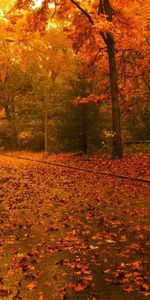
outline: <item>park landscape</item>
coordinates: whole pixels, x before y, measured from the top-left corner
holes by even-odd
[[[150,124],[149,37],[149,14],[150,10],[149,1],[93,0],[89,1],[75,0],[34,0],[2,0],[0,4],[0,176],[0,300],[144,300],[150,297],[149,257],[150,251],[150,206],[149,197],[150,175]]]

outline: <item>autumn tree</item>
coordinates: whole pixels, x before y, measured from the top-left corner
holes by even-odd
[[[81,1],[71,0],[55,1],[45,0],[41,1],[41,6],[35,8],[32,1],[28,0],[20,1],[16,0],[14,8],[7,13],[7,17],[13,26],[21,28],[22,32],[33,32],[38,30],[43,33],[48,28],[53,17],[62,22],[65,31],[72,41],[74,49],[80,58],[84,60],[91,71],[94,64],[95,64],[101,69],[105,68],[109,76],[109,92],[111,99],[112,106],[113,140],[113,157],[122,157],[122,146],[120,120],[120,107],[119,103],[120,99],[120,79],[122,74],[119,73],[119,67],[122,62],[120,58],[122,53],[129,51],[130,53],[135,50],[140,50],[144,40],[146,39],[147,33],[147,22],[149,11],[149,5],[148,0],[144,1],[132,1],[128,0],[124,2],[120,0],[115,1],[111,0],[105,0]]]
[[[75,27],[73,39],[74,41],[74,46],[76,50],[84,55],[86,60],[90,64],[97,60],[99,53],[103,51],[103,55],[106,50],[108,56],[108,60],[110,84],[110,90],[112,105],[112,116],[114,137],[113,138],[113,157],[122,157],[122,146],[121,137],[120,118],[119,95],[120,94],[119,87],[119,82],[120,78],[118,78],[119,71],[118,67],[119,63],[119,57],[118,53],[129,49],[133,51],[141,48],[141,44],[145,38],[143,32],[146,34],[146,21],[144,18],[144,9],[148,8],[148,1],[143,4],[137,1],[133,4],[129,1],[123,4],[122,1],[110,1],[106,0],[102,1],[88,1],[84,2],[71,0],[70,2],[75,6],[76,10],[73,12],[71,4],[68,4],[68,10],[74,15],[70,17]],[[141,31],[141,35],[139,38],[139,31]],[[106,48],[104,52],[102,48]],[[99,66],[101,62],[99,59]],[[93,55],[94,52],[95,58]],[[63,8],[61,7],[63,12]],[[71,32],[72,34],[72,27]]]
[[[88,153],[92,151],[101,147],[101,137],[102,133],[100,127],[102,121],[102,117],[100,111],[100,107],[99,103],[93,103],[93,98],[91,103],[87,102],[88,96],[96,92],[95,91],[97,80],[95,79],[89,81],[83,69],[84,65],[80,62],[77,62],[77,70],[70,77],[68,83],[68,89],[64,89],[64,93],[66,94],[67,101],[65,104],[67,114],[63,114],[63,110],[61,113],[63,120],[63,125],[59,133],[63,142],[62,137],[66,139],[68,145],[68,149],[72,151],[76,150],[81,152]],[[72,146],[70,145],[72,140]]]
[[[3,126],[1,126],[1,135],[5,137],[5,140],[9,147],[11,143],[12,147],[17,147],[17,129],[18,125],[17,114],[17,104],[20,99],[24,97],[24,95],[30,92],[31,86],[31,82],[29,78],[26,73],[21,70],[20,61],[20,57],[17,52],[13,51],[15,49],[10,49],[10,48],[6,41],[8,32],[7,32],[5,27],[7,22],[0,20],[2,26],[0,30],[0,43],[1,47],[0,52],[0,108],[4,113],[4,118],[5,122],[3,122]]]
[[[134,49],[125,49],[119,53],[119,61],[121,62],[119,66],[119,78],[120,76],[119,85],[119,89],[121,102],[121,106],[122,116],[130,135],[132,139],[139,140],[148,140],[150,137],[150,104],[149,100],[150,94],[150,65],[149,61],[150,47],[150,42],[149,37],[147,34],[141,43],[140,48]]]
[[[104,1],[100,1],[98,6],[93,2],[92,4],[86,3],[85,7],[77,1],[70,1],[70,3],[67,1],[58,1],[57,5],[59,6],[61,18],[65,11],[65,16],[70,10],[70,15],[72,19],[73,27],[75,27],[78,34],[77,42],[74,42],[74,48],[78,48],[78,42],[82,46],[82,40],[84,44],[85,39],[89,39],[92,44],[93,34],[93,28],[99,31],[100,36],[106,46],[107,50],[109,63],[110,81],[111,93],[112,105],[113,127],[114,137],[113,141],[114,145],[113,150],[114,148],[114,157],[122,157],[122,145],[121,138],[120,119],[119,100],[118,85],[117,81],[118,77],[116,65],[115,52],[115,47],[114,38],[109,26],[108,23],[112,23],[112,8],[108,0]],[[42,10],[44,7],[47,11],[49,1],[44,1],[42,5]],[[77,16],[77,12],[72,10],[71,4],[75,6],[79,10],[79,14]],[[25,6],[27,3],[25,0],[23,4],[18,2],[18,8],[22,8],[24,3]],[[98,18],[102,17],[102,25],[100,19],[100,25]],[[83,30],[84,34],[79,31],[79,27]],[[93,10],[93,16],[91,15]],[[69,20],[69,25],[71,25],[70,22]],[[58,13],[59,16],[59,10]]]
[[[121,138],[120,117],[119,99],[118,84],[118,76],[116,64],[115,49],[115,43],[113,35],[106,27],[106,31],[104,32],[100,29],[100,34],[105,44],[106,44],[108,57],[109,64],[110,80],[111,95],[112,105],[112,110],[113,130],[114,134],[113,143],[114,147],[113,148],[113,153],[114,157],[118,157],[121,158],[122,156],[122,145]],[[106,21],[111,22],[112,22],[112,8],[109,1],[105,0],[104,1],[100,1],[100,3],[98,9],[98,16],[103,15]],[[75,1],[71,1],[72,3],[76,5],[79,10],[85,15],[91,24],[92,25],[94,25],[94,21],[90,14],[88,13],[79,6]]]

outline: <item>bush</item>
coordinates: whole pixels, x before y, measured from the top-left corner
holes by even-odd
[[[0,129],[0,133],[1,147],[2,147],[6,150],[14,150],[18,149],[18,136],[15,126],[12,125],[14,124],[4,124]]]
[[[140,109],[136,109],[132,111],[127,119],[127,129],[131,134],[131,140],[132,138],[135,140],[149,140],[150,138],[150,107],[144,103]]]
[[[39,151],[43,151],[44,147],[44,134],[41,132],[37,132],[39,133],[32,134],[32,136],[30,136],[30,137],[27,144],[26,145],[26,149],[28,150]]]
[[[142,144],[133,144],[125,145],[124,148],[124,154],[127,155],[133,154],[137,153],[148,154],[150,153],[150,144],[146,144],[142,143],[144,144],[140,143]]]

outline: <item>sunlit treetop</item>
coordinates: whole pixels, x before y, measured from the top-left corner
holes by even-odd
[[[32,7],[34,8],[41,7],[44,2],[44,0],[34,0],[34,5]],[[49,8],[55,8],[55,3],[53,2],[49,2],[48,5]]]
[[[47,8],[45,7],[52,9],[50,8],[55,8],[55,1],[48,0],[44,1],[46,0],[14,0],[15,7],[19,9],[34,9],[32,10],[39,8]]]
[[[97,18],[101,18],[105,15],[106,17],[106,12],[103,12],[102,6],[105,1],[93,0],[89,0],[85,1],[81,0],[19,0],[7,1],[5,0],[5,3],[9,2],[14,3],[14,9],[19,10],[26,10],[29,14],[31,11],[36,13],[36,15],[47,15],[50,13],[49,17],[53,17],[55,13],[61,18],[68,18],[76,13],[81,13],[85,12],[86,17],[89,16],[88,20],[92,20],[94,24],[97,22]],[[143,18],[148,18],[150,12],[149,9],[150,9],[149,4],[149,0],[142,1],[140,0],[134,0],[136,1],[128,0],[125,1],[121,0],[109,0],[110,4],[112,8],[112,14],[113,22],[117,16],[119,23],[119,16],[126,18],[132,17],[133,21],[133,17],[142,15]],[[44,22],[44,16],[43,20]]]
[[[9,0],[0,0],[0,19],[1,19],[5,17],[5,13],[10,10],[11,6],[13,6],[13,5],[15,1],[11,0],[13,1]]]
[[[52,17],[55,13],[55,5],[53,1],[35,0],[12,0],[14,1],[8,0],[0,0],[0,19],[2,19],[6,21],[8,31],[13,32],[20,31],[20,34],[25,35],[25,33],[39,31],[43,32],[51,27],[56,27],[56,22]]]
[[[14,5],[7,14],[8,19],[12,25],[12,30],[16,30],[13,28],[19,26],[20,30],[28,32],[40,31],[43,32],[47,29],[50,22],[57,23],[51,20],[57,19],[58,22],[64,22],[65,25],[70,25],[70,32],[76,32],[74,38],[76,38],[77,34],[82,31],[80,37],[86,34],[87,35],[88,30],[92,31],[96,39],[101,39],[99,33],[102,32],[105,34],[109,31],[119,41],[127,47],[131,40],[136,42],[143,42],[143,38],[146,33],[144,31],[146,27],[146,23],[150,12],[149,1],[147,0],[143,1],[139,0],[131,1],[133,0],[112,0],[108,1],[90,0],[85,1],[81,0],[15,0],[13,1],[7,1],[8,4],[13,3]],[[108,19],[107,12],[103,8],[105,2],[110,2],[112,10],[111,21]],[[125,39],[123,43],[122,42],[123,37]],[[6,0],[5,1],[5,7],[6,5]]]
[[[0,0],[0,8],[1,10],[5,10],[11,7],[11,5],[13,5],[15,1],[14,0],[10,1],[12,0]]]

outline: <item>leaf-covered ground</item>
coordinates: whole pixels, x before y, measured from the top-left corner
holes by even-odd
[[[98,174],[64,168],[0,155],[0,299],[5,300],[79,300],[141,300],[150,298],[149,257],[150,252],[149,227],[150,206],[149,199],[149,183],[128,180],[104,176]],[[52,155],[46,160],[53,162],[61,162],[65,164],[83,166],[87,168],[136,177],[149,178],[149,155],[143,155],[126,157],[121,160],[109,160],[103,157],[83,157],[67,154],[65,155]],[[25,156],[34,159],[43,159],[41,154],[21,153],[18,156]]]

